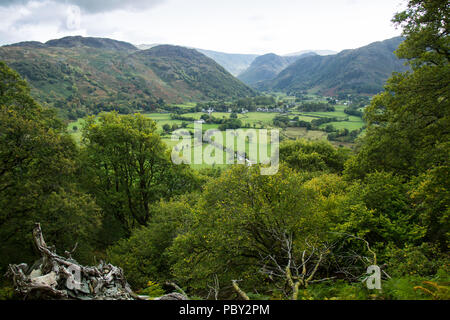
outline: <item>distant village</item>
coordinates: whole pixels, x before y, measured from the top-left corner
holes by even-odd
[[[272,113],[276,112],[283,113],[290,113],[292,109],[297,106],[294,104],[287,104],[286,106],[280,107],[271,108],[265,107],[260,107],[256,108],[255,112],[268,112]],[[208,109],[201,109],[201,112],[206,113],[207,113],[211,116],[214,112],[216,112],[214,108],[210,108]],[[243,108],[237,113],[244,114],[250,112],[247,108]],[[233,113],[233,111],[230,107],[227,111],[229,113]]]

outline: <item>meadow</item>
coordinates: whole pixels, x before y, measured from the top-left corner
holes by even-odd
[[[282,114],[278,112],[250,112],[243,114],[237,114],[238,118],[247,129],[254,129],[259,136],[261,129],[276,129],[280,130],[280,140],[288,139],[326,140],[328,134],[320,130],[307,130],[306,128],[294,127],[290,127],[282,128],[275,126],[273,121],[275,117]],[[318,126],[322,129],[331,124],[338,130],[347,129],[350,131],[363,128],[365,122],[360,117],[347,115],[344,111],[346,105],[336,105],[334,112],[302,112],[295,110],[283,115],[287,115],[292,120],[298,117],[299,120],[310,122],[316,119],[333,117],[339,120],[335,122],[327,123]],[[186,129],[193,135],[194,129],[194,123],[186,121],[172,119],[170,113],[146,113],[145,116],[155,121],[162,139],[170,150],[181,142],[171,140],[172,133],[167,133],[162,130],[163,126],[167,124],[171,126],[176,125],[180,128],[183,122],[187,123]],[[68,130],[74,137],[77,142],[81,142],[81,131],[84,120],[80,119],[68,124]],[[194,164],[193,157],[194,141],[191,137],[191,166],[196,169],[200,169],[211,166],[211,164]],[[195,119],[200,119],[204,112],[192,112],[183,114],[183,116]],[[213,112],[212,115],[216,118],[222,118],[226,119],[230,118],[231,113],[221,112]],[[203,133],[208,130],[220,128],[218,124],[202,124],[202,129]],[[313,102],[324,102],[323,98],[313,95],[308,95],[307,100]],[[354,143],[345,143],[332,141],[331,143],[337,147],[352,147]],[[181,108],[190,109],[197,104],[190,102],[181,104],[174,105]],[[209,151],[210,152],[215,149],[204,142],[202,148],[204,152]],[[213,166],[226,166],[226,164],[219,164],[219,162],[226,163],[227,152],[224,152],[223,161],[218,161]],[[246,140],[245,151],[248,153],[253,142]],[[296,98],[285,96],[279,96],[285,101],[293,102]],[[251,159],[252,163],[260,160],[258,155],[258,159]],[[225,132],[222,132],[224,144],[225,142]],[[267,147],[270,153],[271,147],[270,142]],[[182,157],[183,152],[179,151]]]

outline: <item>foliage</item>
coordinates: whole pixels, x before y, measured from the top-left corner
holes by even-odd
[[[390,173],[382,172],[377,172],[368,175],[362,183],[355,182],[352,186],[349,195],[354,203],[359,203],[364,210],[355,210],[351,213],[345,226],[346,232],[362,236],[372,244],[385,244],[391,242],[395,243],[399,245],[406,243],[418,243],[423,240],[425,233],[425,228],[421,223],[420,218],[415,211],[410,209],[407,185],[404,184],[402,178],[397,177]]]
[[[346,149],[336,149],[326,141],[283,141],[280,146],[280,165],[277,175],[260,175],[260,166],[233,165],[226,169],[210,168],[196,173],[186,166],[174,166],[153,120],[138,114],[124,116],[114,112],[85,120],[81,149],[76,145],[53,112],[38,105],[30,96],[30,89],[17,73],[0,62],[0,268],[11,262],[33,260],[29,230],[34,222],[40,221],[46,235],[59,251],[70,249],[75,242],[80,242],[75,257],[84,262],[106,254],[107,259],[122,268],[133,288],[151,296],[163,294],[161,283],[176,282],[197,298],[239,298],[232,284],[236,284],[252,298],[271,299],[449,299],[449,137],[448,2],[440,0],[410,0],[406,10],[396,15],[394,22],[403,27],[405,39],[397,51],[399,57],[408,59],[411,69],[388,80],[385,92],[377,95],[366,108],[367,99],[340,93],[339,99],[347,99],[351,104],[344,112],[354,114],[364,107],[367,127],[353,155]],[[160,45],[157,49],[127,54],[139,66],[147,66],[174,89],[181,80],[187,87],[217,99],[191,108],[250,109],[259,105],[286,104],[267,96],[238,99],[244,89],[238,82],[222,83],[223,70],[192,50]],[[326,67],[340,77],[328,80],[333,90],[375,90],[377,83],[369,81],[356,85],[350,79],[366,77],[360,73],[360,65],[380,63],[370,53],[392,51],[402,39],[393,40],[346,52],[333,57],[304,57],[279,75],[302,102],[306,88],[318,85],[314,78],[294,79],[297,84],[288,85],[290,74],[302,66],[306,68]],[[76,93],[82,90],[81,81],[71,81],[83,74],[81,67],[22,61],[19,65],[37,83],[47,79],[58,82],[61,71],[64,86],[74,94],[67,104],[83,104]],[[109,57],[116,68],[116,76],[125,77],[124,69],[132,72],[120,60],[124,44],[78,39],[75,43],[94,47],[92,53],[105,45],[110,53],[95,57],[96,67],[107,73]],[[377,264],[382,269],[382,290],[372,292],[361,282],[369,265]],[[335,131],[334,118],[321,117],[310,124],[333,133],[330,138],[344,138],[352,134],[349,130]],[[202,119],[211,124],[238,127],[249,122],[236,114],[228,119],[202,114]],[[299,118],[280,115],[272,119],[280,125],[303,124]],[[61,53],[70,50],[74,38],[53,43]],[[171,109],[172,119],[188,121],[187,115],[179,107]],[[0,291],[0,299],[13,297],[7,283]],[[307,108],[344,108],[330,104],[311,105]],[[347,67],[349,61],[357,61],[344,73],[338,64]],[[125,73],[146,88],[138,75]],[[173,122],[164,127],[167,132],[179,126]],[[234,92],[233,102],[225,102],[224,97]],[[126,87],[116,100],[127,99]],[[17,53],[14,46],[1,52]],[[348,82],[338,88],[335,79]],[[219,95],[215,90],[222,85],[226,86]]]
[[[450,225],[450,212],[449,206],[450,202],[449,187],[450,176],[449,166],[436,166],[419,175],[411,180],[410,185],[409,196],[411,200],[411,206],[420,218],[423,225],[426,226],[426,238],[430,241],[439,243],[442,250],[447,250],[450,233],[448,226]]]
[[[195,199],[194,197],[188,198],[183,197],[178,200],[167,202],[162,201],[151,206],[152,218],[147,226],[139,228],[134,230],[130,238],[121,240],[107,250],[108,259],[113,263],[123,268],[131,285],[135,288],[143,288],[149,279],[155,279],[159,282],[163,282],[171,280],[170,267],[167,255],[167,251],[175,237],[184,232],[188,229],[193,218],[191,215],[191,204]]]
[[[146,225],[151,216],[150,204],[156,201],[183,193],[187,190],[193,190],[198,187],[194,173],[185,165],[176,166],[172,163],[168,152],[160,137],[156,132],[156,125],[154,121],[139,114],[120,116],[116,113],[101,114],[97,120],[92,117],[87,120],[83,129],[83,150],[82,161],[85,169],[83,175],[84,187],[93,195],[105,214],[119,221],[125,233],[129,235],[132,229],[141,225]]]
[[[15,297],[15,293],[13,288],[12,287],[4,286],[0,286],[0,301],[5,300],[13,300]]]
[[[201,292],[210,285],[215,276],[224,289],[221,295],[230,296],[231,279],[245,279],[243,286],[263,290],[263,283],[274,281],[284,283],[285,279],[271,279],[270,275],[260,271],[273,265],[271,261],[266,261],[268,255],[272,255],[280,265],[284,263],[283,242],[277,238],[285,234],[292,234],[295,258],[300,259],[302,250],[309,250],[304,241],[312,243],[319,248],[334,236],[326,232],[331,230],[330,223],[339,219],[338,207],[345,184],[341,179],[333,175],[326,175],[320,178],[309,180],[308,176],[295,172],[284,166],[280,167],[279,173],[273,176],[260,176],[257,168],[247,168],[243,166],[236,166],[222,174],[220,178],[207,184],[198,205],[192,226],[188,232],[178,235],[169,251],[170,256],[173,261],[172,268],[175,279],[196,292]],[[317,261],[318,256],[313,256],[309,262],[308,272]],[[217,185],[221,185],[221,192],[217,192]]]
[[[321,171],[337,173],[341,172],[343,169],[345,161],[347,157],[347,152],[342,149],[336,149],[329,143],[322,141],[317,141],[298,140],[294,141],[289,141],[283,142],[280,146],[280,159],[286,163],[295,170],[308,172]]]
[[[182,100],[198,101],[222,98],[239,98],[254,95],[254,91],[235,78],[213,60],[194,50],[176,46],[159,46],[146,50],[139,50],[130,44],[109,39],[74,37],[68,37],[61,39],[53,40],[30,49],[24,44],[16,44],[0,48],[0,58],[30,82],[32,94],[41,104],[56,107],[62,116],[73,120],[91,114],[96,114],[102,111],[116,111],[125,114],[141,111],[155,111],[166,107],[166,103],[178,103]]]
[[[54,243],[59,250],[71,250],[75,242],[80,242],[75,257],[84,261],[91,261],[96,230],[99,226],[99,218],[98,209],[91,198],[78,190],[75,177],[77,167],[75,157],[78,151],[74,142],[64,131],[64,126],[53,113],[39,106],[29,95],[29,88],[23,80],[3,63],[0,63],[0,220],[0,268],[4,268],[6,264],[15,261],[31,262],[34,256],[30,237],[32,228],[35,222],[40,222],[47,233],[49,242]]]
[[[432,297],[433,300],[449,300],[450,298],[450,287],[447,285],[439,285],[438,283],[430,281],[423,281],[423,282],[422,286],[418,286],[414,287],[414,290],[420,290]]]
[[[407,9],[395,15],[393,22],[402,28],[403,34],[406,38],[399,48],[397,54],[402,58],[408,59],[414,69],[424,65],[448,65],[449,53],[449,19],[450,9],[447,1],[443,0],[435,0],[431,1],[419,0],[410,0],[407,5]]]
[[[335,111],[335,107],[327,103],[302,103],[301,106],[298,107],[298,110],[302,112],[322,112],[320,111],[327,112],[333,112]]]
[[[414,276],[429,277],[438,273],[441,269],[443,271],[449,268],[449,260],[448,253],[443,253],[435,245],[427,243],[423,243],[417,246],[406,244],[400,248],[391,244],[386,248],[385,259],[387,263],[387,272],[394,277]]]
[[[165,294],[165,292],[159,284],[152,281],[149,281],[147,284],[146,288],[143,289],[139,291],[140,294],[149,296],[150,297],[159,297]]]

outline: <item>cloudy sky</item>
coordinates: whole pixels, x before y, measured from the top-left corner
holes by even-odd
[[[0,0],[0,45],[31,40],[44,42],[48,40],[70,35],[77,35],[112,38],[138,44],[167,43],[234,53],[255,53],[259,54],[271,52],[283,54],[310,49],[325,49],[338,51],[362,46],[366,44],[400,35],[400,30],[396,30],[390,21],[394,14],[404,8],[405,0],[151,0]]]

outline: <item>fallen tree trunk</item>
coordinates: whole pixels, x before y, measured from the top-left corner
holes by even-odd
[[[55,251],[46,245],[39,222],[34,227],[33,233],[34,243],[42,258],[37,261],[30,267],[24,263],[17,265],[9,265],[7,275],[11,276],[14,283],[15,289],[19,295],[25,299],[66,299],[89,300],[131,300],[140,299],[131,289],[124,276],[122,269],[102,262],[97,267],[87,267],[81,265],[71,257],[70,253],[66,252],[67,257],[58,256]]]

